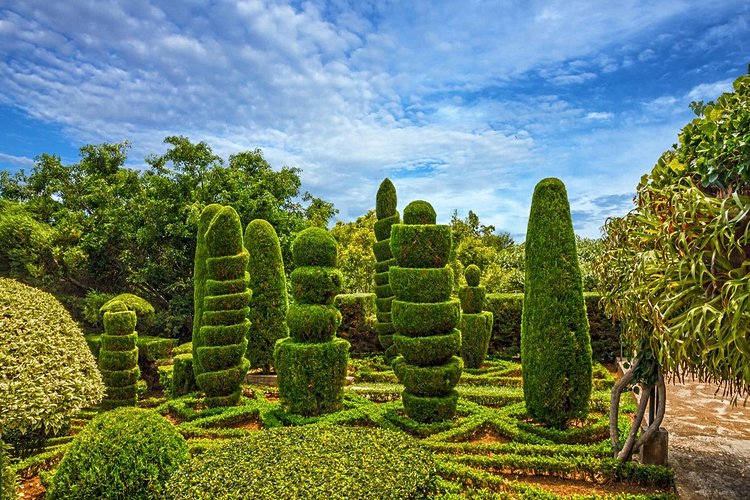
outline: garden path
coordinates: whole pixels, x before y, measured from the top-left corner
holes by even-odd
[[[740,399],[737,406],[732,406],[727,398],[722,398],[722,390],[717,391],[718,386],[686,380],[683,384],[667,384],[667,400],[665,417],[662,426],[669,431],[669,463],[674,468],[677,490],[681,500],[714,499],[750,499],[750,399],[745,407]]]

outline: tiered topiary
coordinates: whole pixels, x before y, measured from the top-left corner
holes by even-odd
[[[250,304],[248,343],[246,354],[252,368],[261,368],[264,373],[269,373],[273,360],[273,350],[276,341],[289,335],[285,319],[288,307],[286,280],[279,239],[272,225],[263,219],[255,219],[247,225],[244,238],[246,248],[249,254],[248,270],[250,282],[250,288],[253,292]]]
[[[525,249],[525,291],[521,329],[521,350],[524,394],[527,412],[533,418],[550,426],[561,427],[570,419],[586,416],[592,385],[592,355],[586,311],[569,204],[565,187],[559,179],[549,178],[539,182],[535,188],[530,211]]]
[[[460,316],[460,301],[451,298],[453,272],[447,265],[452,243],[450,227],[446,225],[437,225],[435,212],[426,201],[414,201],[404,209],[404,224],[393,224],[390,243],[397,265],[390,268],[390,283],[395,294],[392,304],[393,322],[396,333],[392,339],[400,355],[393,363],[394,371],[405,388],[402,397],[405,410],[409,418],[422,422],[438,421],[450,418],[455,414],[458,395],[454,388],[461,376],[464,361],[457,356],[461,343],[461,333],[457,328]]]
[[[205,233],[206,256],[205,267],[205,292],[201,325],[197,339],[199,344],[195,349],[196,357],[193,363],[201,368],[195,378],[198,386],[206,395],[205,402],[209,407],[234,405],[239,399],[241,383],[249,367],[249,362],[245,357],[249,324],[247,307],[252,294],[248,287],[247,265],[248,254],[243,245],[241,221],[235,210],[230,207],[223,207],[214,216]]]
[[[140,377],[140,370],[138,366],[138,359],[137,334],[135,330],[137,319],[136,312],[128,310],[124,302],[113,302],[108,308],[103,317],[105,332],[101,337],[101,348],[99,354],[99,364],[103,381],[106,387],[106,397],[101,403],[101,408],[110,409],[122,406],[135,406],[137,401],[137,383]]]
[[[395,264],[390,248],[391,226],[400,223],[400,217],[397,209],[397,197],[395,187],[387,177],[382,181],[376,196],[376,216],[378,220],[374,225],[376,242],[373,246],[373,251],[376,258],[375,290],[376,294],[377,322],[376,326],[381,344],[386,351],[386,359],[393,359],[397,354],[396,348],[393,343],[393,337],[394,329],[392,321],[391,305],[394,295],[389,282],[389,267]]]
[[[487,354],[492,333],[493,319],[493,312],[482,311],[486,293],[485,287],[479,285],[481,274],[480,268],[473,264],[467,267],[464,274],[468,286],[460,288],[458,294],[461,303],[462,313],[459,327],[462,337],[460,353],[466,367],[475,369],[481,366]]]
[[[278,377],[279,394],[284,410],[298,414],[311,416],[338,410],[342,403],[350,343],[334,336],[341,321],[341,313],[332,305],[334,298],[340,290],[342,279],[341,271],[335,268],[337,259],[337,242],[324,228],[310,227],[299,233],[293,243],[292,252],[296,269],[291,273],[292,292],[295,302],[289,305],[286,318],[291,337],[277,341],[274,352],[275,366]]]
[[[196,352],[198,347],[202,345],[199,336],[200,328],[202,324],[206,281],[206,261],[207,253],[205,235],[208,228],[215,215],[223,208],[218,204],[211,204],[203,209],[198,223],[196,247],[194,263],[194,315],[193,320],[192,343],[193,370],[196,377],[203,372],[197,360]]]

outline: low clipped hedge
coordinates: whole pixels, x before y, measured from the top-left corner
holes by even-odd
[[[523,301],[523,293],[496,293],[487,295],[484,308],[493,313],[494,318],[489,350],[491,354],[508,355],[520,354],[520,332]],[[600,294],[592,292],[583,293],[587,311],[593,358],[601,362],[612,362],[620,351],[620,329],[619,324],[608,319],[599,305]]]
[[[167,486],[168,497],[175,500],[210,499],[220,498],[226,500],[251,498],[259,500],[294,499],[404,499],[429,497],[436,492],[436,467],[431,454],[417,441],[402,434],[380,429],[354,428],[311,425],[302,427],[280,428],[257,432],[245,438],[207,450],[197,459],[180,468],[172,477]]]
[[[66,499],[160,499],[164,497],[165,484],[171,475],[188,457],[188,448],[185,440],[167,420],[152,410],[123,407],[98,415],[77,435],[66,452],[51,482],[46,495],[47,500]]]

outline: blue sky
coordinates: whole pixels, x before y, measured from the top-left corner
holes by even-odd
[[[745,1],[468,1],[457,2],[340,0],[324,2],[98,0],[0,2],[0,168],[12,171],[33,166],[33,158],[40,153],[59,154],[66,162],[76,162],[78,148],[89,143],[132,141],[129,164],[138,168],[146,155],[165,152],[163,137],[177,134],[208,142],[220,156],[260,147],[271,164],[302,167],[303,189],[335,203],[341,220],[352,220],[372,208],[379,181],[390,176],[398,191],[400,209],[413,199],[426,199],[437,208],[439,222],[447,222],[455,208],[462,217],[471,208],[483,221],[523,242],[533,187],[542,177],[559,176],[567,186],[577,234],[596,238],[606,217],[626,214],[638,180],[677,139],[678,130],[694,116],[687,105],[697,99],[710,100],[731,89],[731,81],[746,72],[750,57],[750,4]]]

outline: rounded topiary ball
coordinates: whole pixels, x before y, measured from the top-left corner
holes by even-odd
[[[188,459],[188,448],[185,440],[169,422],[155,411],[135,408],[119,408],[98,415],[76,436],[63,458],[47,492],[46,499],[161,499],[164,495],[165,484],[174,471]]]
[[[310,227],[300,232],[295,239],[292,246],[292,253],[294,262],[296,266],[317,266],[336,267],[337,259],[337,243],[335,239],[327,230],[317,227]]]
[[[481,271],[479,267],[471,263],[466,269],[464,273],[466,279],[467,285],[472,287],[479,286],[481,274]]]
[[[428,202],[421,200],[417,200],[410,203],[404,208],[403,217],[403,224],[436,224],[436,213],[432,206]]]

